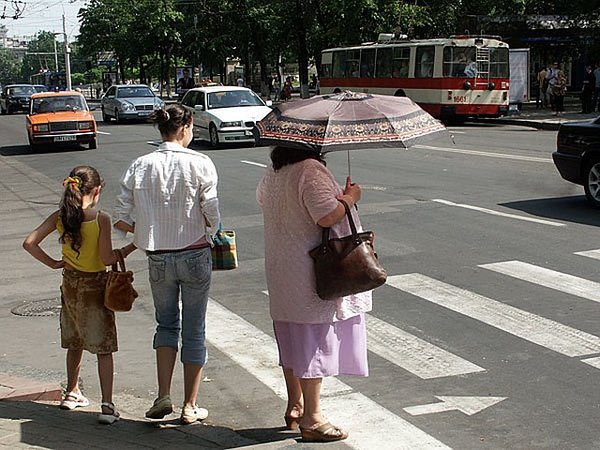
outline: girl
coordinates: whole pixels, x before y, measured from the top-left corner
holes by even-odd
[[[78,385],[83,349],[96,354],[98,359],[98,371],[102,395],[102,411],[98,418],[100,423],[111,424],[119,419],[119,415],[112,401],[113,381],[113,352],[117,351],[117,338],[114,313],[104,307],[104,293],[106,282],[106,266],[116,262],[111,241],[111,219],[109,215],[96,209],[101,190],[104,184],[97,170],[88,166],[77,166],[63,182],[64,191],[59,210],[52,214],[24,240],[23,246],[31,255],[52,269],[63,269],[63,279],[61,287],[61,346],[66,349],[67,384],[66,393],[60,405],[62,409],[71,410],[89,405],[89,401],[82,395]],[[62,246],[62,260],[55,260],[40,247],[40,243],[56,229],[60,235],[59,241]],[[124,257],[135,249],[132,243],[120,249]]]

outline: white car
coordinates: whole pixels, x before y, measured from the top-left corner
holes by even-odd
[[[208,86],[190,89],[181,100],[181,104],[192,112],[194,119],[193,136],[198,139],[208,141],[214,149],[221,144],[232,143],[256,143],[256,122],[264,118],[271,110],[271,101],[265,102],[253,91],[244,87],[222,86]]]

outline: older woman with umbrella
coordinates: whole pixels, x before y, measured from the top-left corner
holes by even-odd
[[[329,422],[321,412],[320,397],[322,377],[342,375],[368,376],[365,313],[371,310],[371,291],[325,301],[317,295],[313,262],[308,252],[320,244],[323,227],[330,228],[330,234],[339,237],[350,234],[345,208],[339,200],[344,200],[349,206],[358,230],[362,230],[357,212],[353,207],[361,198],[361,188],[347,177],[344,187],[339,185],[325,163],[323,155],[328,150],[388,146],[403,146],[420,138],[441,131],[445,128],[408,99],[345,92],[338,95],[315,97],[279,106],[258,124],[262,142],[275,145],[271,153],[272,164],[257,187],[257,200],[263,211],[265,231],[265,263],[271,315],[288,394],[288,401],[284,418],[289,429],[300,429],[304,441],[319,442],[342,440],[348,436],[347,432]]]

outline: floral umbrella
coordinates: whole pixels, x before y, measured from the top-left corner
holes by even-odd
[[[259,143],[263,145],[278,145],[309,148],[322,153],[338,150],[390,147],[406,148],[424,140],[436,137],[447,130],[444,126],[407,97],[398,97],[346,91],[340,94],[315,96],[309,99],[280,104],[257,124],[260,134]]]

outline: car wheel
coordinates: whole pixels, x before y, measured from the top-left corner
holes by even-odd
[[[209,133],[210,143],[211,147],[216,148],[218,148],[220,144],[217,129],[216,127],[212,122],[209,127]]]
[[[97,149],[98,144],[97,143],[97,138],[95,138],[89,142],[89,148],[90,150],[95,149]]]
[[[600,161],[592,161],[586,166],[584,176],[584,188],[586,197],[589,202],[595,207],[600,208]]]
[[[102,119],[104,123],[110,122],[110,116],[109,116],[106,114],[104,109],[102,109]]]
[[[0,113],[1,115],[5,115],[6,114],[6,110],[0,106]]]

